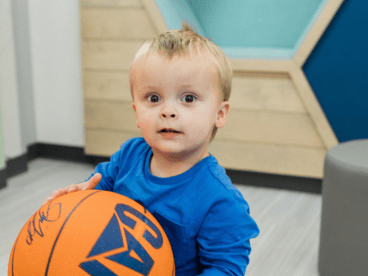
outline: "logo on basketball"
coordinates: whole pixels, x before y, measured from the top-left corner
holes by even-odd
[[[33,236],[37,235],[41,237],[44,237],[44,233],[42,229],[42,224],[45,223],[50,223],[55,222],[60,218],[62,205],[60,203],[52,205],[52,200],[47,206],[47,210],[45,211],[38,210],[32,217],[32,219],[28,221],[27,227],[27,231],[28,235],[26,239],[26,241],[28,245],[32,245],[33,240]]]
[[[87,257],[89,260],[81,263],[80,267],[85,271],[91,275],[116,275],[94,257],[98,256],[110,260],[127,267],[143,275],[148,276],[154,264],[153,259],[139,242],[128,230],[138,230],[134,228],[144,228],[142,238],[150,244],[153,248],[157,249],[161,248],[163,241],[161,233],[154,223],[145,216],[130,206],[123,204],[117,204],[115,208],[115,212]],[[121,231],[118,218],[123,225],[123,231]],[[152,231],[156,237],[152,236]]]

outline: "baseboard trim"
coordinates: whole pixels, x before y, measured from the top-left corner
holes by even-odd
[[[110,157],[92,155],[88,155],[84,153],[84,147],[78,147],[66,146],[51,144],[42,143],[38,143],[32,145],[28,147],[28,159],[29,161],[33,160],[37,158],[46,158],[85,163],[97,164],[103,162],[109,161]]]
[[[3,188],[5,188],[7,184],[6,179],[7,179],[6,170],[5,168],[1,169],[0,170],[0,189]]]
[[[8,178],[17,175],[26,171],[27,171],[28,167],[28,165],[27,154],[24,154],[20,156],[15,158],[9,159],[6,162],[6,177]]]
[[[272,174],[266,173],[246,171],[226,169],[227,176],[229,176],[233,183],[237,183],[245,185],[255,186],[260,187],[280,189],[311,193],[318,194],[322,194],[322,179],[283,175]]]
[[[27,162],[39,158],[46,158],[78,162],[89,163],[95,165],[99,163],[109,161],[110,157],[102,156],[88,155],[84,153],[84,147],[79,147],[65,146],[52,144],[36,143],[28,147],[28,153],[25,155],[14,159],[7,162],[6,177],[13,176],[27,170]],[[273,174],[229,169],[225,169],[228,176],[229,176],[233,183],[261,187],[280,189],[319,194],[322,194],[322,179],[303,177]],[[6,179],[2,181],[0,170],[0,189],[4,181],[6,186]]]

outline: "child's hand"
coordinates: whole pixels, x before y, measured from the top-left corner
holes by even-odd
[[[90,190],[95,188],[100,181],[102,177],[102,175],[98,173],[97,172],[94,176],[87,181],[82,183],[76,184],[72,184],[66,187],[67,188],[62,188],[58,189],[51,193],[49,197],[48,196],[42,205],[42,206],[49,202],[51,200],[55,199],[55,198],[65,194],[77,191],[84,190]]]

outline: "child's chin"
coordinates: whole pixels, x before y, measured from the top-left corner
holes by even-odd
[[[172,143],[170,142],[172,141],[169,141],[165,143],[159,143],[161,144],[156,146],[158,147],[151,147],[156,149],[156,151],[158,151],[163,154],[176,155],[181,155],[185,154],[186,150],[187,149],[183,146]]]

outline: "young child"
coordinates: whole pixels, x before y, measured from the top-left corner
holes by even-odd
[[[46,201],[69,192],[86,189],[98,189],[111,191],[122,194],[144,205],[146,209],[154,215],[167,234],[173,250],[177,276],[206,275],[244,275],[249,259],[251,249],[249,240],[258,236],[259,230],[256,224],[249,214],[249,207],[241,194],[232,184],[225,171],[206,149],[218,129],[224,126],[230,108],[228,101],[231,89],[232,70],[228,59],[219,47],[207,39],[200,36],[183,23],[183,29],[169,31],[143,46],[138,52],[130,71],[130,84],[134,110],[137,117],[136,123],[144,138],[133,138],[124,143],[118,151],[112,155],[110,161],[99,164],[86,182],[55,191]]]

